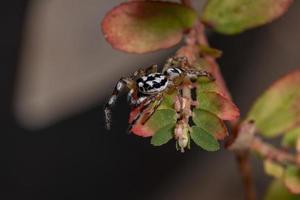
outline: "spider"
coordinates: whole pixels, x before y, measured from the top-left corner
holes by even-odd
[[[149,118],[153,115],[162,102],[164,94],[169,94],[176,90],[179,94],[180,90],[180,86],[187,80],[194,82],[199,77],[208,77],[209,80],[213,81],[214,77],[210,73],[206,71],[202,71],[192,68],[188,62],[187,57],[173,57],[168,59],[163,68],[162,72],[158,72],[158,65],[153,65],[145,69],[139,68],[134,74],[129,77],[124,77],[120,79],[117,83],[109,100],[104,106],[104,110],[106,122],[106,128],[109,130],[111,127],[111,108],[115,103],[120,92],[125,88],[129,91],[127,97],[129,103],[133,109],[138,108],[138,112],[139,111],[131,122],[127,131],[131,132],[132,127],[138,122],[143,115],[146,110],[150,108],[150,111],[147,111],[147,117],[143,117],[141,124],[145,124]]]

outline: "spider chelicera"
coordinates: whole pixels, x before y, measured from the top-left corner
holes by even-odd
[[[145,124],[147,121],[157,109],[160,105],[162,101],[165,94],[169,94],[177,90],[179,93],[180,87],[186,81],[195,81],[199,77],[205,76],[209,78],[212,82],[214,79],[212,75],[206,71],[201,71],[191,67],[186,57],[173,57],[168,59],[163,68],[162,72],[158,72],[157,65],[153,65],[145,69],[140,69],[131,76],[121,78],[117,83],[109,100],[105,105],[104,109],[106,122],[106,128],[109,129],[111,128],[111,109],[116,101],[119,94],[125,88],[129,90],[128,95],[128,101],[132,108],[138,108],[139,111],[131,122],[128,130],[131,131],[132,127],[137,123],[146,110],[147,110],[147,117],[143,118],[141,124]],[[149,107],[150,111],[148,109]]]

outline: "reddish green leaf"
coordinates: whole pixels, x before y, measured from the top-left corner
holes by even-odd
[[[147,124],[142,125],[142,124],[138,122],[132,129],[132,132],[137,135],[139,136],[146,137],[152,136],[158,131],[162,128],[168,125],[172,125],[175,126],[176,120],[176,113],[174,110],[168,109],[161,109],[156,111],[146,123]],[[142,116],[141,119],[143,118]]]
[[[240,114],[239,110],[230,98],[230,96],[227,90],[217,66],[212,63],[208,64],[206,60],[202,59],[197,59],[194,65],[194,68],[210,72],[216,79],[215,81],[204,81],[201,79],[199,79],[196,86],[197,90],[197,100],[200,105],[201,109],[209,111],[213,113],[223,120],[227,120],[232,121],[238,119]]]
[[[259,97],[250,111],[247,118],[255,120],[256,126],[259,132],[263,135],[267,137],[274,137],[282,133],[292,129],[300,125],[300,69],[292,72],[275,82],[263,95]]]
[[[282,145],[286,147],[296,147],[296,142],[297,140],[300,136],[300,127],[298,127],[285,133],[285,135],[283,137],[282,141]]]
[[[219,32],[225,34],[236,34],[244,31],[251,28],[263,25],[272,21],[284,14],[287,10],[293,0],[209,0],[206,5],[203,12],[202,18],[203,22],[209,25]]]
[[[291,194],[286,188],[280,180],[273,180],[268,189],[264,198],[264,200],[300,200],[300,195]]]
[[[195,124],[199,127],[203,129],[212,135],[217,139],[221,140],[225,138],[227,135],[227,130],[222,120],[212,113],[209,112],[201,109],[194,109],[193,114],[193,120]]]
[[[203,70],[209,72],[213,75],[216,80],[214,81],[201,81],[204,79],[198,79],[197,86],[197,88],[201,91],[209,91],[216,92],[220,94],[228,99],[230,99],[230,97],[229,93],[226,88],[226,86],[218,67],[215,62],[212,62],[213,59],[209,59],[197,58],[193,66],[195,69],[199,70]]]
[[[168,48],[176,44],[181,40],[183,31],[193,26],[197,18],[196,12],[190,8],[178,3],[151,1],[132,1],[121,4],[110,11],[107,14],[102,22],[102,30],[107,41],[116,49],[128,52],[137,53],[143,53]]]
[[[199,127],[195,126],[193,126],[190,134],[193,141],[202,148],[207,151],[215,151],[219,150],[220,146],[218,142],[211,134]]]
[[[264,163],[264,169],[265,173],[276,178],[280,178],[282,177],[284,172],[284,168],[280,165],[270,160],[265,160]]]
[[[200,90],[198,91],[205,92],[213,92],[220,93],[220,91],[216,83],[217,82],[212,81],[210,82],[201,82],[201,83],[197,85],[197,88]]]
[[[197,100],[199,104],[198,108],[209,111],[219,117],[220,119],[225,120],[234,120],[238,118],[239,116],[239,110],[232,101],[226,98],[222,95],[215,92],[202,92],[201,89],[197,89]]]
[[[208,55],[214,57],[214,58],[218,58],[222,56],[222,51],[218,49],[213,48],[208,46],[201,45],[199,46],[200,50],[200,53],[204,55]]]
[[[296,166],[290,165],[289,165],[286,170],[284,176],[284,184],[288,189],[291,193],[296,194],[300,194],[300,171]]]

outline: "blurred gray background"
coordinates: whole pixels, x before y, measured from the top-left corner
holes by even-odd
[[[0,154],[2,159],[1,181],[3,185],[1,195],[5,199],[164,199],[207,199],[211,200],[224,199],[243,199],[243,190],[233,155],[224,149],[216,153],[204,152],[193,144],[191,150],[183,154],[176,151],[174,140],[163,147],[151,147],[149,140],[126,134],[129,109],[123,95],[114,110],[114,129],[109,133],[104,130],[102,107],[119,77],[129,75],[139,67],[162,62],[174,53],[179,45],[171,49],[143,55],[126,54],[112,49],[102,36],[99,24],[106,12],[122,1],[94,0],[48,0],[34,1],[12,1],[2,6],[4,19],[1,35],[1,52],[3,56],[0,75],[2,84],[1,118]],[[212,46],[221,49],[224,53],[219,62],[226,81],[236,103],[244,116],[254,100],[270,83],[289,71],[300,66],[300,29],[299,25],[300,13],[300,3],[296,0],[286,15],[273,23],[236,36],[224,36],[210,32],[209,39]],[[253,163],[258,193],[261,197],[270,178],[263,175],[261,163],[253,157]],[[200,11],[204,1],[194,1],[194,4]]]

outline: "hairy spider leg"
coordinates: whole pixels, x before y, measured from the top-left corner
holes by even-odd
[[[136,90],[132,89],[128,92],[127,97],[127,103],[128,101],[130,105],[135,105],[136,101],[133,96],[133,95],[135,91]]]
[[[161,104],[163,100],[163,95],[158,95],[157,99],[155,100],[157,101],[155,105],[151,110],[150,108],[150,111],[147,115],[142,121],[141,124],[143,125],[148,121],[158,108]]]
[[[191,68],[186,57],[171,57],[173,58],[169,58],[164,66],[163,71],[163,72],[167,71],[167,69],[172,67],[176,68],[180,68],[183,72],[185,76],[189,77],[192,81],[198,79],[196,78],[202,77],[204,76],[209,78],[209,80],[213,81],[215,80],[211,73],[204,71]]]
[[[191,69],[185,69],[184,72],[185,74],[192,82],[196,80],[200,77],[207,77],[210,81],[214,81],[215,79],[212,74],[206,71],[198,70],[190,68]]]
[[[133,79],[140,78],[138,77],[144,76],[150,73],[154,73],[158,71],[157,70],[158,66],[156,65],[152,65],[150,66],[145,69],[144,68],[140,68],[136,71],[133,74],[130,78]]]
[[[105,118],[106,124],[105,122],[106,128],[106,129],[110,130],[111,126],[111,119],[112,113],[111,109],[112,107],[115,103],[119,94],[125,87],[125,86],[130,89],[133,89],[135,86],[135,81],[130,78],[121,78],[117,83],[110,98],[109,97],[109,101],[105,104],[104,109]]]
[[[154,73],[158,72],[158,65],[153,65],[149,66],[149,67],[145,69],[146,74]]]
[[[172,57],[168,59],[165,64],[162,71],[164,72],[165,71],[169,68],[173,67],[178,68],[182,68],[180,69],[186,68],[190,66],[188,61],[186,57]]]
[[[130,77],[130,78],[134,80],[135,79],[138,77],[146,75],[146,73],[145,69],[141,68],[140,68],[134,72]]]
[[[149,106],[158,99],[162,98],[162,96],[161,94],[157,95],[154,95],[147,99],[146,98],[142,104],[141,102],[141,107],[139,111],[132,121],[131,122],[128,128],[128,132],[131,132],[131,130],[136,123],[137,123],[140,118],[144,113],[145,110],[149,108]],[[159,97],[160,95],[161,97]]]
[[[129,105],[133,107],[134,108],[135,108],[141,105],[148,96],[137,91],[135,90],[137,89],[132,89],[128,92],[127,96],[127,100],[129,103]]]
[[[125,86],[130,89],[129,93],[128,94],[127,99],[131,105],[136,107],[136,106],[140,105],[145,98],[142,97],[138,98],[134,98],[134,95],[138,96],[137,95],[135,80],[137,78],[145,75],[152,72],[157,72],[157,65],[153,65],[145,69],[141,68],[140,68],[135,72],[133,74],[130,78],[121,78],[117,83],[111,96],[109,100],[106,104],[104,108],[106,124],[106,128],[109,130],[111,127],[111,117],[112,115],[111,108],[115,103],[117,99],[119,93],[124,87]]]
[[[163,97],[163,93],[160,93],[156,95],[151,97],[152,98],[147,100],[143,106],[140,111],[137,115],[133,120],[130,125],[128,129],[130,131],[132,128],[143,115],[146,109],[147,109],[152,105],[150,104],[157,103],[147,112],[149,112],[145,118],[143,120],[142,118],[141,124],[144,125],[152,116],[161,104],[164,98]],[[175,90],[177,91],[177,93],[180,103],[180,112],[182,112],[182,102],[180,90],[182,90],[177,86],[170,86],[166,91],[166,93],[169,93]]]

